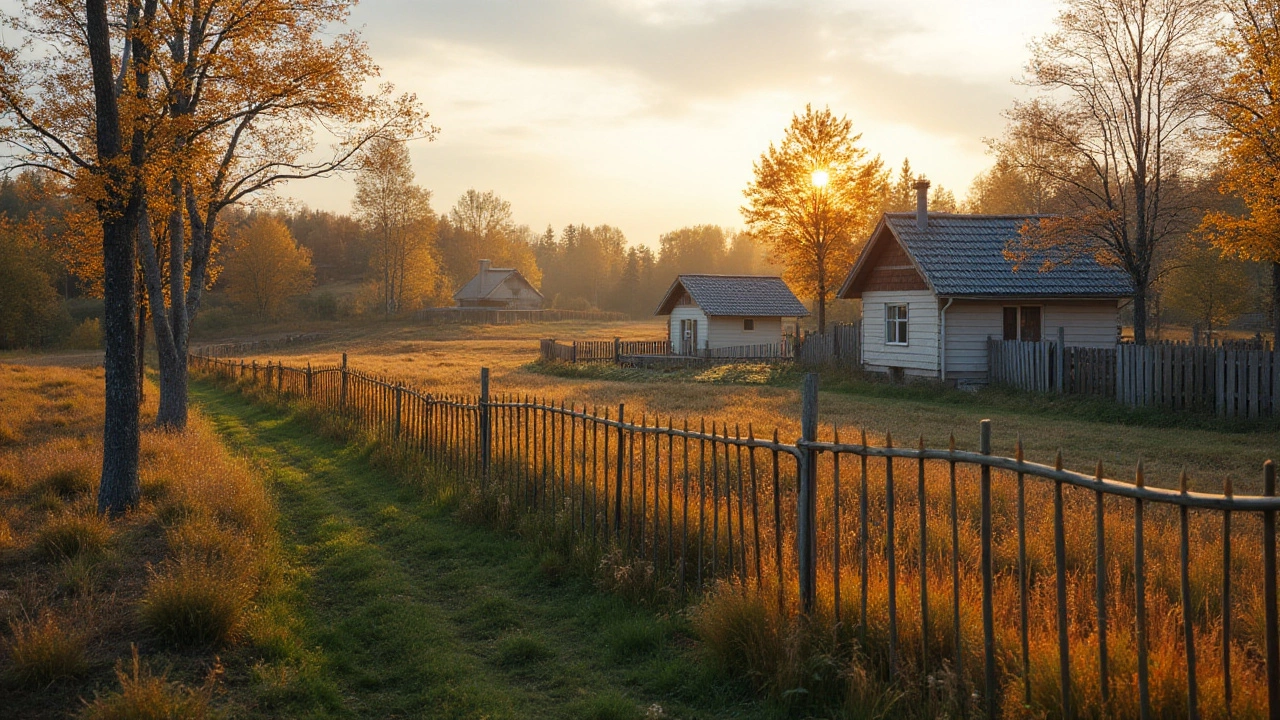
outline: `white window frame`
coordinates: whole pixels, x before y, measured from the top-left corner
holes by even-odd
[[[885,323],[885,344],[892,346],[909,346],[909,303],[886,303],[884,307]],[[893,312],[901,308],[901,314]],[[895,328],[900,328],[900,333],[895,332]],[[901,340],[895,340],[899,335]]]

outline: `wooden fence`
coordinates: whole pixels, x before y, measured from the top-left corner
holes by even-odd
[[[1051,466],[1025,461],[1020,445],[1012,458],[993,455],[991,422],[982,421],[977,451],[939,449],[868,443],[866,433],[819,432],[818,377],[809,373],[802,390],[801,437],[792,443],[735,424],[629,416],[624,405],[602,409],[490,391],[487,369],[481,371],[478,397],[445,396],[349,368],[345,354],[341,366],[306,368],[192,356],[193,371],[236,381],[255,392],[302,402],[329,417],[345,417],[382,440],[422,454],[463,492],[484,494],[584,552],[673,588],[682,598],[723,582],[788,611],[830,621],[836,642],[856,643],[865,669],[886,682],[919,683],[921,696],[933,697],[936,670],[955,678],[958,714],[996,717],[1025,712],[1037,716],[1199,716],[1202,701],[1213,716],[1280,716],[1280,623],[1277,594],[1275,465],[1264,464],[1258,495],[1190,491],[1184,474],[1180,490],[1147,486],[1140,462],[1131,481],[1066,471],[1060,455]]]
[[[1280,367],[1273,349],[1232,349],[1241,345],[1195,346],[1183,343],[1159,343],[1142,346],[1123,343],[1110,348],[1067,347],[1050,341],[1032,342],[992,340],[988,341],[989,381],[1028,391],[1094,395],[1111,398],[1130,407],[1157,407],[1182,412],[1212,412],[1222,417],[1258,419],[1280,415]]]
[[[833,325],[831,331],[825,334],[805,333],[798,337],[787,333],[779,342],[702,349],[683,357],[710,360],[747,360],[768,361],[791,360],[808,367],[860,367],[860,331],[858,323]],[[540,340],[540,357],[545,361],[586,362],[610,361],[615,362],[637,362],[643,357],[674,355],[670,341],[627,341],[616,338],[612,340],[575,340],[564,343],[554,339]]]
[[[426,308],[416,311],[413,316],[415,320],[431,324],[512,324],[569,321],[624,321],[630,318],[625,313],[596,311],[583,311],[548,309],[526,310],[514,310],[493,308],[445,307],[443,308]]]

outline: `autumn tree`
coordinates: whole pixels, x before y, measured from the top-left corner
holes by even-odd
[[[847,269],[851,267],[879,212],[886,190],[888,175],[878,157],[872,158],[857,144],[862,135],[852,135],[852,123],[846,117],[836,117],[828,108],[818,111],[807,105],[803,115],[794,115],[780,145],[771,145],[754,165],[754,178],[744,192],[747,202],[741,209],[750,229],[767,244],[772,256],[784,266],[784,278],[816,301],[819,330],[825,333],[827,304]]]
[[[41,344],[48,339],[59,315],[60,306],[49,269],[50,259],[41,244],[37,226],[31,222],[18,223],[0,215],[0,348],[11,348]]]
[[[433,255],[432,241],[434,234],[435,216],[429,204],[430,193],[414,184],[414,175],[407,147],[403,142],[392,139],[377,139],[366,147],[357,163],[356,192],[352,207],[374,243],[369,265],[379,290],[383,311],[388,317],[408,308],[410,302],[430,293],[437,281],[437,265]]]
[[[1229,29],[1219,40],[1227,66],[1221,84],[1213,90],[1213,110],[1225,174],[1221,186],[1222,191],[1238,196],[1246,206],[1243,214],[1217,209],[1206,214],[1202,228],[1216,246],[1235,257],[1269,264],[1271,279],[1271,317],[1274,337],[1280,340],[1280,0],[1237,0],[1224,6],[1230,17]]]
[[[1194,242],[1179,254],[1179,264],[1162,283],[1164,304],[1199,330],[1203,330],[1208,338],[1212,338],[1215,331],[1225,326],[1248,309],[1250,297],[1249,277],[1240,261],[1223,257],[1218,249]]]
[[[1213,0],[1068,0],[1056,21],[1057,29],[1033,44],[1026,84],[1040,93],[1034,100],[1016,103],[1007,114],[1010,124],[995,148],[1021,171],[1045,180],[1064,207],[1064,213],[1026,228],[1020,242],[1013,243],[1006,252],[1015,263],[1043,267],[1086,255],[1124,270],[1132,280],[1135,342],[1147,342],[1148,294],[1164,245],[1183,235],[1199,221],[1194,186],[1196,148],[1192,134],[1203,117],[1208,58],[1206,38],[1215,7]]]
[[[470,188],[461,196],[440,224],[437,243],[444,272],[456,289],[477,273],[479,259],[490,259],[494,266],[515,267],[535,287],[541,286],[542,274],[535,257],[533,246],[536,241],[533,232],[515,222],[510,204],[492,191],[481,192]]]
[[[225,285],[228,297],[236,306],[263,317],[276,319],[288,299],[307,293],[311,289],[314,275],[310,252],[305,248],[298,246],[284,223],[276,217],[259,215],[233,235],[220,282]]]

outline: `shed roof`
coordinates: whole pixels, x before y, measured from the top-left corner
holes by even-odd
[[[871,269],[867,261],[875,244],[896,238],[935,294],[944,297],[1125,297],[1133,293],[1129,276],[1119,268],[1101,264],[1092,257],[1080,257],[1053,265],[1050,270],[1040,270],[1040,260],[1034,257],[1015,270],[1014,263],[1003,256],[1006,245],[1018,237],[1024,224],[1042,217],[1034,215],[982,215],[929,213],[926,228],[922,231],[916,226],[916,213],[885,213],[837,295],[843,298],[860,297],[864,280]]]
[[[516,268],[495,268],[482,266],[481,270],[457,291],[452,298],[456,300],[482,300],[487,298],[510,277],[514,275],[518,279],[530,289],[541,297],[543,296],[532,284],[528,282]]]
[[[688,293],[694,303],[708,316],[785,317],[802,317],[810,314],[779,276],[728,275],[687,274],[678,276],[657,308],[656,315],[669,315],[683,292]]]

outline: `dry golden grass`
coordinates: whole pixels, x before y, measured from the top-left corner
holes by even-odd
[[[120,686],[119,690],[97,698],[78,715],[84,720],[200,720],[214,715],[211,704],[216,674],[212,672],[202,687],[193,688],[169,681],[164,674],[157,675],[141,662],[135,647],[129,671],[125,672],[121,662],[117,663],[116,675]]]
[[[538,358],[538,338],[583,339],[662,339],[667,333],[661,320],[623,323],[558,323],[503,326],[425,326],[385,324],[336,331],[321,342],[245,356],[300,367],[337,365],[345,351],[352,368],[401,380],[430,393],[472,396],[478,393],[480,367],[490,367],[492,392],[542,398],[603,409],[625,403],[628,417],[680,424],[686,419],[725,422],[745,433],[750,424],[761,437],[776,428],[789,441],[799,435],[799,388],[705,382],[661,382],[651,374],[634,381],[561,378],[537,372],[528,367]],[[823,427],[866,428],[873,443],[882,443],[886,434],[913,443],[921,435],[930,447],[943,447],[952,433],[962,449],[976,449],[980,419],[993,419],[995,453],[1012,455],[1015,440],[1021,437],[1029,460],[1049,464],[1061,448],[1068,468],[1091,473],[1100,460],[1108,476],[1127,477],[1139,459],[1145,461],[1148,486],[1176,487],[1179,471],[1187,470],[1193,490],[1220,492],[1224,478],[1231,476],[1238,492],[1260,491],[1262,462],[1277,453],[1274,433],[1118,425],[972,404],[946,403],[823,392],[820,401]]]
[[[180,434],[144,430],[141,448],[142,505],[122,518],[108,521],[95,513],[98,474],[101,464],[102,370],[0,365],[0,420],[7,439],[0,452],[0,625],[11,629],[0,635],[0,673],[29,689],[58,681],[63,689],[53,694],[21,690],[5,699],[20,717],[63,716],[81,706],[77,699],[110,678],[112,662],[126,662],[133,644],[142,643],[152,657],[176,666],[177,681],[149,675],[135,663],[132,675],[120,674],[121,692],[99,700],[86,713],[93,717],[189,717],[210,698],[182,687],[182,681],[200,681],[215,658],[210,651],[169,654],[169,645],[212,647],[239,641],[255,597],[279,575],[274,505],[258,477],[246,464],[228,453],[204,418],[194,412],[188,429]],[[143,409],[144,428],[154,416],[156,390],[150,386]]]

